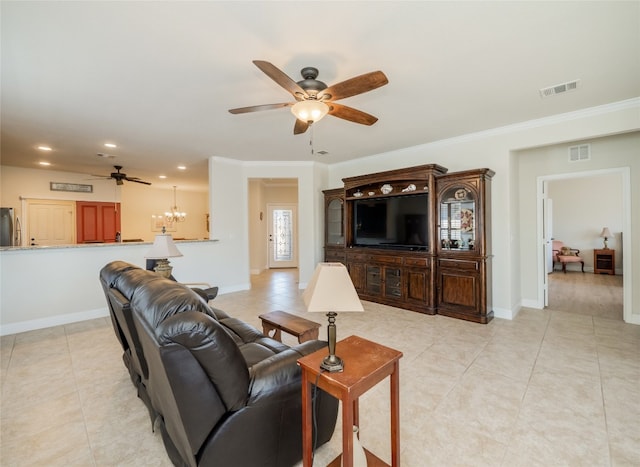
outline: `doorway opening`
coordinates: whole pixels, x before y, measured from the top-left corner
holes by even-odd
[[[298,178],[250,178],[248,181],[249,249],[250,271],[252,275],[257,275],[266,270],[272,269],[297,268],[299,259],[297,214],[298,206]]]
[[[537,244],[538,272],[538,283],[539,297],[543,297],[544,307],[549,306],[556,310],[558,306],[575,306],[575,301],[565,302],[571,295],[566,290],[571,290],[575,294],[580,294],[577,282],[584,283],[582,295],[574,295],[583,299],[589,297],[594,301],[601,299],[593,294],[596,283],[606,288],[605,294],[615,293],[616,281],[622,283],[622,317],[625,322],[631,322],[631,300],[632,296],[630,259],[632,255],[632,246],[630,240],[631,205],[630,200],[630,168],[618,168],[544,176],[538,177],[537,188],[538,210],[537,235],[540,240]],[[556,237],[557,226],[551,227],[551,217],[548,211],[548,198],[553,199],[553,211],[558,212],[558,199],[548,196],[555,186],[559,186],[563,183],[569,184],[573,180],[583,179],[584,185],[592,187],[580,189],[593,191],[593,180],[603,176],[613,177],[621,186],[620,199],[611,200],[620,207],[619,232],[617,243],[621,260],[618,268],[622,276],[610,276],[610,280],[593,275],[592,260],[593,249],[599,247],[594,243],[588,248],[582,248],[587,265],[584,275],[580,272],[567,273],[567,277],[561,272],[552,272],[552,256],[549,250],[553,238],[569,243],[570,239]],[[589,223],[588,219],[593,210],[583,203],[576,203],[571,212],[575,212],[577,222]],[[591,242],[597,242],[597,236],[603,226],[594,224]],[[569,193],[580,199],[580,193],[575,190]],[[591,287],[587,282],[592,282]],[[560,291],[564,288],[565,292]]]

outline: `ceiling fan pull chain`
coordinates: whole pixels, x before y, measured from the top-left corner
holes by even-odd
[[[310,143],[309,143],[311,147],[311,155],[314,155],[313,139],[314,129],[314,125],[310,125]]]

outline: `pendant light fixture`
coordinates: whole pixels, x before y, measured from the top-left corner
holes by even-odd
[[[169,211],[165,212],[165,218],[168,223],[182,222],[186,220],[186,212],[183,212],[178,209],[176,199],[176,186],[173,186],[173,205]]]

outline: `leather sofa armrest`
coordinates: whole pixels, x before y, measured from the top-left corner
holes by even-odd
[[[316,340],[311,340],[294,346],[291,348],[300,354],[300,356],[304,356],[326,347],[328,354],[328,345],[326,341]]]
[[[301,373],[296,361],[301,357],[296,351],[289,349],[274,355],[252,366],[250,370],[251,378],[249,389],[249,397],[246,405],[253,405],[258,404],[263,400],[271,403],[277,400],[284,400],[292,396],[293,393],[300,393],[300,378]]]
[[[256,404],[265,399],[271,403],[275,400],[282,400],[290,397],[295,394],[300,395],[301,371],[296,361],[303,356],[314,352],[322,348],[326,348],[326,342],[315,340],[305,342],[294,347],[274,355],[254,365],[250,370],[251,378],[248,405]]]

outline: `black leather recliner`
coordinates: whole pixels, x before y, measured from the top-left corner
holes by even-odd
[[[123,357],[139,393],[146,393],[150,414],[157,419],[168,454],[175,465],[194,466],[291,466],[302,458],[301,408],[301,375],[296,359],[327,346],[323,341],[309,341],[291,348],[266,336],[247,324],[207,305],[205,301],[188,287],[123,262],[113,262],[101,269],[100,276],[107,295],[115,330],[127,357]],[[336,423],[338,400],[318,389],[316,401],[317,447],[331,439]],[[137,385],[134,376],[140,376]]]

